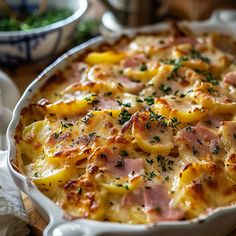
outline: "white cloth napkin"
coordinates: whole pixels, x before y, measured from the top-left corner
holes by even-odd
[[[26,226],[28,220],[27,216],[22,200],[20,192],[15,185],[11,177],[7,167],[7,155],[6,151],[0,151],[0,236],[25,236],[30,232]]]

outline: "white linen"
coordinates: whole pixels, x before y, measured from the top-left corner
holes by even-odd
[[[22,201],[21,194],[17,187],[15,186],[14,182],[11,177],[7,167],[7,153],[4,151],[0,151],[0,236],[26,236],[29,231],[26,225],[28,220],[26,212]]]

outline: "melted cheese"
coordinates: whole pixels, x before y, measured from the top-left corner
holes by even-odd
[[[53,76],[33,98],[29,107],[23,109],[21,119],[16,131],[17,158],[19,167],[23,173],[30,177],[40,190],[64,209],[66,214],[73,218],[86,218],[95,220],[142,224],[164,220],[173,220],[190,219],[206,213],[217,207],[235,204],[236,198],[236,131],[235,58],[230,47],[232,39],[227,38],[228,48],[219,44],[217,33],[195,37],[174,37],[167,34],[160,35],[141,35],[131,40],[122,41],[113,47],[109,46],[87,53]]]

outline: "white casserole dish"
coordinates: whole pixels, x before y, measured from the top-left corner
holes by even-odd
[[[28,105],[30,99],[33,93],[37,91],[47,80],[56,71],[63,68],[68,62],[82,53],[88,48],[93,49],[106,42],[112,44],[121,36],[115,36],[108,39],[101,37],[95,38],[71,50],[65,54],[43,71],[35,81],[31,83],[24,93],[14,110],[13,114],[13,118],[8,128],[7,134],[8,144],[8,166],[16,185],[30,197],[38,210],[45,219],[49,220],[49,224],[44,231],[44,236],[50,235],[57,236],[71,236],[75,235],[80,236],[93,236],[102,235],[106,236],[133,235],[172,235],[203,235],[224,235],[231,231],[236,225],[236,206],[218,208],[212,211],[208,214],[192,220],[164,222],[159,222],[152,225],[132,225],[115,223],[101,222],[81,219],[70,221],[63,218],[63,210],[39,191],[29,178],[21,174],[15,170],[11,163],[14,159],[16,150],[15,146],[14,137],[15,129],[19,121],[22,108]],[[201,22],[181,22],[179,26],[186,26],[196,33],[210,32],[212,31],[230,35],[236,38],[236,32],[235,28],[236,18],[236,12],[232,11],[222,11],[214,13],[212,17],[207,21]],[[133,36],[139,32],[156,32],[168,29],[170,25],[166,23],[162,23],[152,27],[148,27],[138,30],[125,30],[125,34],[129,36]]]

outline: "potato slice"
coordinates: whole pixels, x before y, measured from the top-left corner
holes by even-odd
[[[132,134],[135,138],[134,142],[136,142],[140,148],[141,148],[145,151],[150,152],[154,152],[169,153],[170,151],[174,146],[173,142],[172,141],[172,135],[171,131],[172,131],[170,127],[166,127],[160,124],[159,125],[157,121],[150,121],[149,117],[151,113],[145,112],[141,112],[143,113],[137,113],[137,115],[133,117],[132,124]]]
[[[190,99],[186,96],[182,98],[181,97],[171,96],[166,96],[164,97],[156,100],[153,108],[155,112],[160,114],[170,119],[175,118],[179,121],[185,123],[195,122],[198,121],[207,115],[207,109],[204,109],[204,107],[200,105],[196,104],[196,102],[195,101]]]
[[[186,218],[193,218],[205,213],[210,209],[231,204],[235,202],[236,198],[234,183],[227,177],[222,169],[218,166],[212,162],[194,162],[196,163],[187,164],[182,171],[176,181],[175,192],[176,197],[174,199],[173,205],[179,206],[186,211]]]
[[[118,63],[125,57],[125,53],[121,52],[107,51],[105,52],[94,52],[90,53],[85,57],[84,61],[89,64],[91,65],[98,64],[114,64]]]
[[[77,168],[73,167],[65,167],[61,169],[54,169],[52,172],[45,176],[40,176],[40,172],[36,172],[33,178],[33,181],[40,190],[44,192],[47,196],[54,197],[57,195],[57,191],[62,187],[64,187],[64,184],[71,179],[72,179],[78,176],[79,174],[79,172]]]

